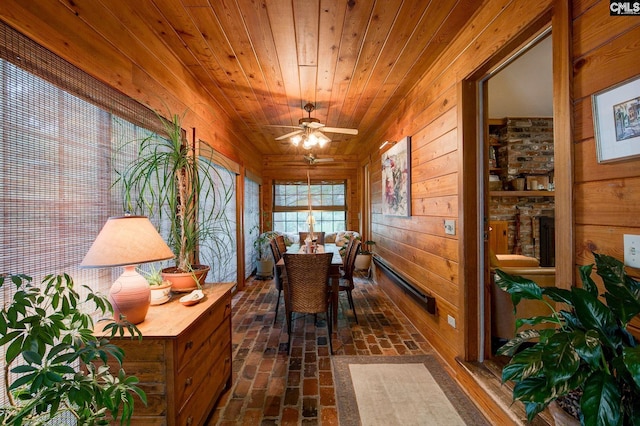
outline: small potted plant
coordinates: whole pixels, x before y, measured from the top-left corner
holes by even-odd
[[[514,381],[513,398],[524,403],[529,422],[550,404],[569,395],[578,395],[580,421],[586,425],[623,425],[640,424],[640,348],[636,339],[626,327],[640,312],[640,283],[626,273],[624,264],[613,257],[593,253],[597,272],[603,282],[605,290],[602,295],[591,277],[593,265],[580,266],[581,286],[568,290],[555,287],[541,287],[531,280],[509,275],[498,269],[495,283],[510,294],[515,308],[522,299],[535,300],[548,305],[551,315],[516,319],[516,328],[525,328],[498,350],[498,354],[512,357],[502,372],[502,382]],[[550,325],[550,328],[531,328],[540,324]],[[565,308],[557,312],[553,302]]]
[[[159,305],[165,303],[170,300],[172,283],[164,278],[163,279],[162,268],[156,268],[152,265],[148,271],[139,268],[139,271],[146,279],[149,284],[151,292],[151,298],[150,305]]]
[[[254,242],[254,247],[256,251],[258,259],[257,260],[257,268],[256,277],[266,279],[273,277],[274,264],[274,260],[271,253],[270,245],[270,241],[278,235],[276,231],[268,231],[259,235]]]
[[[70,275],[46,276],[40,285],[32,285],[31,278],[25,275],[0,276],[0,289],[5,292],[5,285],[14,284],[13,297],[0,312],[0,344],[4,358],[4,377],[8,402],[0,407],[0,425],[49,424],[49,420],[55,419],[69,425],[72,417],[78,425],[111,424],[109,419],[128,425],[133,413],[136,394],[146,406],[146,393],[137,386],[138,380],[135,376],[127,376],[122,368],[112,372],[107,360],[115,361],[115,365],[121,365],[125,353],[105,338],[99,339],[93,335],[93,320],[89,312],[96,312],[109,318],[103,330],[112,336],[124,333],[125,329],[133,336],[142,336],[135,326],[125,321],[116,324],[112,319],[113,309],[106,297],[97,294],[85,286],[82,297],[77,293]]]
[[[360,250],[355,260],[355,270],[369,270],[371,265],[372,255],[373,254],[372,249],[376,243],[371,240],[367,240],[361,244]]]

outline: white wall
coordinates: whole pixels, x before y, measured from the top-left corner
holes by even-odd
[[[552,48],[551,43],[552,38],[549,36],[512,62],[489,80],[488,97],[489,118],[518,117],[553,117]]]

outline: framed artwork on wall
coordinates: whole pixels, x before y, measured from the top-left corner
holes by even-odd
[[[411,213],[410,182],[410,175],[411,171],[410,162],[410,137],[408,136],[397,142],[392,148],[382,154],[382,212],[384,215],[403,216],[408,217]]]
[[[592,95],[594,127],[598,162],[603,163],[627,159],[640,156],[640,75]]]

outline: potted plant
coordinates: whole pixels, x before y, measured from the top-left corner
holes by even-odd
[[[61,416],[65,424],[75,423],[84,425],[95,424],[109,424],[109,418],[128,424],[133,413],[136,394],[146,406],[146,394],[137,386],[138,380],[135,376],[127,376],[122,368],[113,373],[107,363],[109,359],[121,365],[125,353],[119,347],[93,335],[93,319],[87,312],[96,311],[110,318],[104,329],[114,335],[128,329],[132,336],[141,336],[136,327],[126,322],[116,324],[112,319],[113,310],[107,299],[85,286],[85,296],[80,297],[69,275],[46,276],[40,285],[32,285],[30,277],[24,275],[0,276],[0,289],[11,282],[17,287],[12,299],[0,312],[0,344],[5,355],[4,374],[8,404],[0,408],[0,425],[45,424],[51,419]]]
[[[175,114],[170,121],[158,116],[163,126],[166,137],[150,136],[139,142],[137,159],[124,168],[116,181],[122,183],[124,190],[124,202],[126,210],[146,215],[162,226],[166,220],[168,230],[160,235],[168,235],[168,244],[173,250],[176,256],[176,266],[162,269],[163,278],[172,282],[172,290],[181,292],[194,290],[202,285],[211,266],[197,264],[197,251],[202,244],[206,244],[210,247],[226,244],[225,237],[229,233],[224,215],[215,208],[218,203],[227,203],[231,197],[231,192],[220,185],[221,179],[216,170],[197,158],[194,147],[189,148],[181,124],[185,114],[179,115]],[[207,208],[199,208],[202,200],[207,200]]]
[[[270,241],[279,234],[275,231],[268,231],[259,235],[254,242],[254,247],[256,251],[258,259],[257,260],[257,266],[256,277],[267,279],[273,277],[274,264],[274,260],[271,253],[270,245]]]
[[[170,300],[172,283],[169,281],[164,279],[162,273],[162,269],[151,266],[149,271],[147,271],[139,268],[139,272],[144,276],[149,284],[151,292],[151,298],[150,305],[159,305],[165,303]]]
[[[549,306],[551,315],[516,320],[516,328],[546,324],[553,327],[537,329],[527,327],[498,350],[499,354],[513,357],[502,371],[502,382],[514,381],[513,398],[524,403],[529,421],[552,402],[570,394],[579,394],[580,420],[584,425],[621,425],[640,424],[640,348],[636,339],[627,329],[630,321],[640,313],[640,283],[626,274],[624,264],[613,257],[593,253],[597,272],[602,279],[605,291],[601,295],[591,275],[594,264],[580,267],[582,286],[568,290],[555,287],[540,287],[535,282],[497,270],[496,284],[509,293],[516,309],[522,299],[536,300]],[[560,303],[565,309],[557,311],[552,302]]]
[[[372,256],[373,252],[372,253],[372,248],[376,243],[371,240],[367,240],[361,244],[359,253],[356,257],[355,262],[355,270],[369,270],[371,263]]]

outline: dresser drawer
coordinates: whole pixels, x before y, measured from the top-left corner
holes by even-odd
[[[214,363],[209,366],[203,378],[204,379],[179,413],[177,425],[182,426],[191,426],[202,425],[208,415],[209,409],[217,400],[225,388],[231,373],[231,348],[228,343],[224,348],[222,356]]]
[[[193,324],[185,334],[177,339],[176,353],[177,364],[179,369],[183,368],[207,340],[212,332],[226,319],[230,317],[231,309],[231,300],[229,295],[219,301],[214,308],[210,310],[200,317],[197,322]]]
[[[230,319],[226,318],[210,336],[199,350],[195,353],[191,359],[186,360],[186,364],[181,368],[176,377],[175,384],[175,391],[177,407],[181,408],[194,392],[202,391],[203,387],[202,383],[212,367],[223,356],[229,357],[229,339]]]

